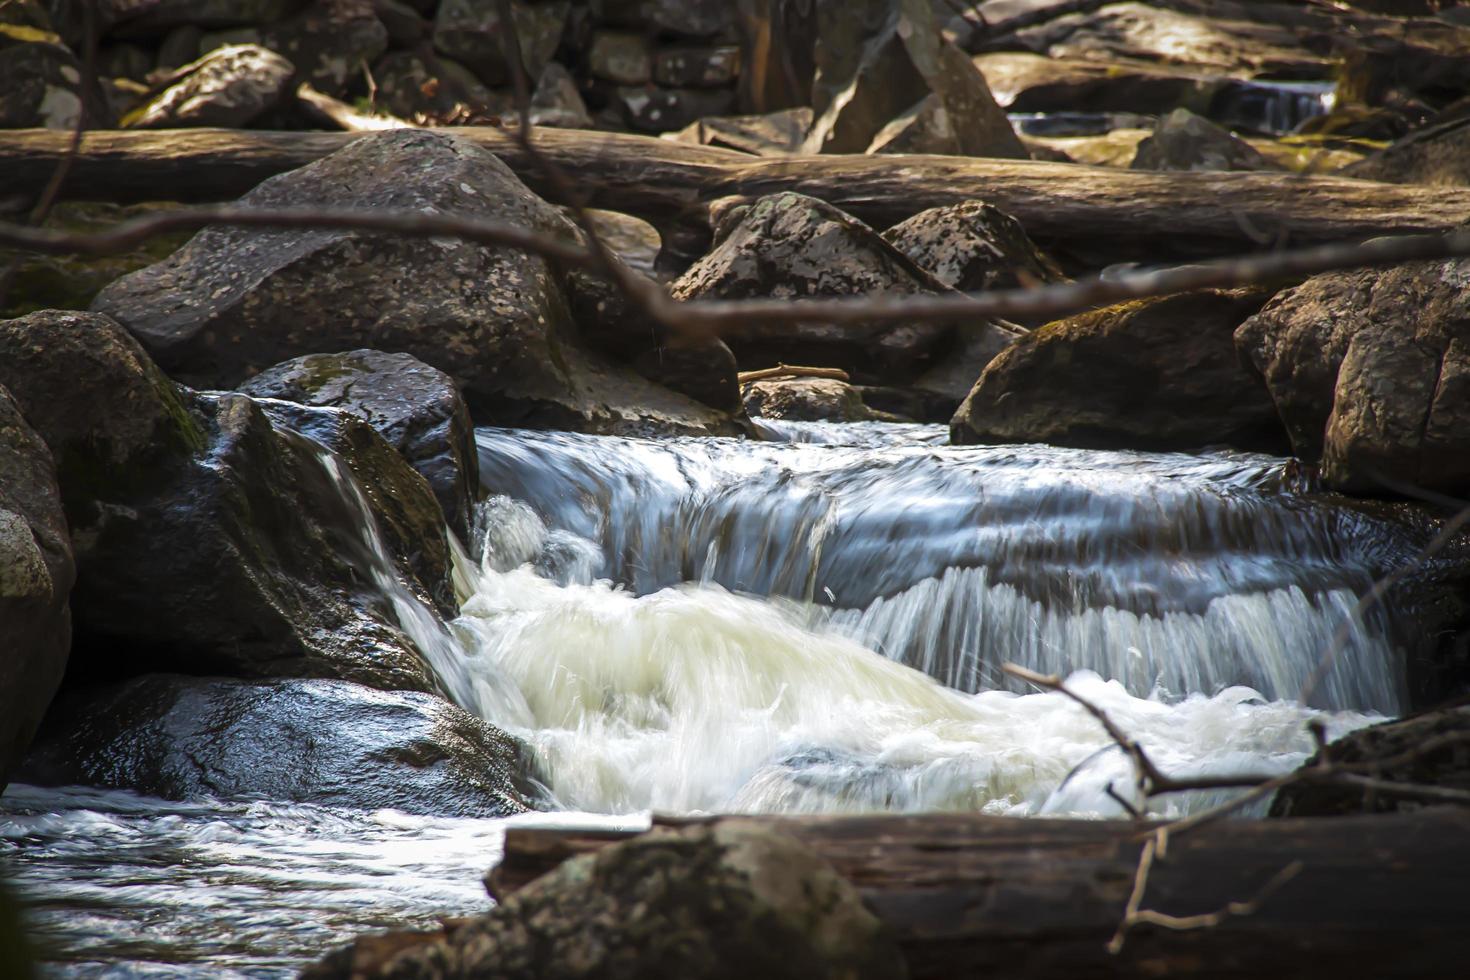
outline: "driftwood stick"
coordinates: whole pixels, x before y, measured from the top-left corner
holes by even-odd
[[[737,375],[740,386],[760,381],[786,377],[827,379],[846,382],[850,380],[848,373],[840,368],[801,366],[779,364],[773,367],[741,372]]]
[[[309,112],[320,120],[348,132],[364,132],[408,128],[415,128],[411,123],[387,114],[367,114],[359,112],[351,106],[315,89],[308,83],[303,82],[296,91],[296,98]]]

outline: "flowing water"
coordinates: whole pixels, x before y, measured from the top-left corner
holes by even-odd
[[[359,489],[334,459],[323,457],[360,521],[368,569],[456,702],[525,740],[548,794],[540,821],[645,821],[647,810],[781,812],[959,809],[1018,815],[1116,816],[1108,784],[1127,785],[1128,768],[1094,721],[1060,694],[1031,692],[1001,672],[1005,661],[1061,675],[1135,734],[1170,773],[1290,770],[1311,750],[1304,722],[1320,717],[1334,735],[1400,709],[1403,684],[1392,615],[1355,609],[1374,577],[1409,556],[1395,529],[1340,505],[1291,491],[1283,460],[1239,453],[1145,454],[1016,447],[947,447],[941,427],[768,423],[769,442],[704,439],[649,440],[485,429],[478,436],[483,483],[492,493],[456,569],[462,615],[446,627],[396,580]],[[6,793],[0,838],[59,974],[285,976],[344,934],[484,908],[478,876],[496,857],[505,822],[344,811],[263,801],[159,801],[116,793],[15,787]],[[1160,813],[1182,813],[1212,801],[1205,796],[1155,802]]]

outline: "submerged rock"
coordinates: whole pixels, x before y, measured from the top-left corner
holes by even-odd
[[[1460,495],[1470,492],[1470,272],[1470,259],[1410,263],[1389,268],[1326,273],[1281,293],[1236,331],[1236,346],[1262,376],[1285,426],[1295,454],[1308,462],[1319,462],[1325,484],[1351,493],[1402,493],[1408,486]]]
[[[180,70],[182,77],[144,105],[122,119],[120,126],[139,129],[188,127],[192,126],[234,128],[243,126],[275,105],[287,90],[295,71],[290,62],[270,50],[254,45],[239,45],[219,48]]]
[[[20,762],[64,675],[71,643],[71,627],[68,597],[75,575],[75,567],[51,453],[41,438],[25,420],[12,396],[0,385],[0,791],[6,785],[15,766]]]
[[[585,347],[568,309],[563,272],[550,262],[515,248],[481,246],[454,238],[419,239],[353,232],[208,228],[167,260],[116,281],[98,296],[93,307],[122,321],[171,375],[197,387],[232,387],[261,369],[298,355],[366,348],[411,354],[456,379],[478,421],[492,424],[557,426],[607,431],[638,427],[701,433],[734,431],[728,417],[654,385]],[[496,156],[466,139],[443,132],[396,130],[361,137],[325,159],[263,183],[240,201],[245,207],[356,206],[487,217],[575,241],[577,232],[557,210],[532,194]]]
[[[277,365],[257,375],[238,390],[254,397],[283,399],[308,405],[340,408],[366,421],[428,481],[451,527],[466,541],[480,487],[473,429],[468,410],[452,378],[407,354],[388,354],[370,349],[334,354],[312,354]]]
[[[459,923],[437,942],[388,944],[365,942],[337,951],[303,973],[304,980],[419,980],[478,977],[601,977],[610,980],[740,980],[751,977],[844,980],[885,980],[908,975],[902,956],[853,887],[803,844],[776,831],[730,819],[712,827],[654,831],[570,861],[510,896],[490,914]]]
[[[1041,326],[1001,354],[987,367],[950,424],[954,443],[1039,442],[1075,447],[1153,450],[1184,450],[1222,444],[1238,448],[1277,451],[1285,447],[1281,427],[1267,392],[1237,358],[1232,337],[1237,326],[1265,303],[1267,292],[1206,290],[1108,307]]]
[[[1370,774],[1378,780],[1470,792],[1470,705],[1430,712],[1357,730],[1327,746],[1324,754],[1335,763],[1383,763]],[[1406,788],[1402,791],[1381,787],[1373,789],[1329,782],[1301,782],[1282,788],[1273,800],[1270,815],[1274,817],[1318,817],[1370,812],[1394,812],[1444,804],[1444,800]],[[1302,766],[1306,770],[1320,762],[1320,753]]]
[[[114,685],[73,690],[58,700],[24,768],[24,779],[39,785],[80,785],[127,790],[167,799],[257,799],[372,810],[385,808],[440,817],[493,817],[522,812],[530,807],[517,741],[433,694],[379,691],[342,681],[306,680],[253,683],[217,678],[151,674]]]
[[[329,465],[356,474],[393,550],[385,574],[446,612],[453,605],[442,513],[424,481],[364,421],[324,410],[343,431],[344,461],[333,463],[319,446],[274,425],[256,403],[241,395],[202,397],[173,385],[119,326],[104,316],[47,311],[0,323],[0,385],[6,385],[54,455],[79,573],[73,596],[78,672],[92,679],[164,668],[252,676],[338,676],[386,688],[432,689],[435,684],[415,644],[399,627],[363,541],[365,518]]]
[[[1159,121],[1152,134],[1138,144],[1130,169],[1165,171],[1263,171],[1280,169],[1253,147],[1221,127],[1184,109],[1177,109]]]

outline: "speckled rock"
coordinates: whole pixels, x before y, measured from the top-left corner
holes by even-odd
[[[1019,222],[1004,211],[982,202],[975,201],[926,210],[883,232],[883,238],[945,284],[964,292],[1015,288],[1064,281],[1065,277],[1056,263],[1032,242]]]
[[[1184,109],[1177,109],[1159,121],[1152,134],[1139,143],[1130,168],[1137,170],[1180,171],[1266,171],[1280,169],[1254,148],[1225,129]]]
[[[653,72],[653,48],[645,34],[631,31],[603,31],[593,33],[587,53],[587,70],[593,77],[621,85],[642,85],[651,81]]]
[[[0,652],[0,778],[1,791],[24,754],[64,674],[70,649],[71,631],[68,597],[76,572],[51,454],[6,390],[0,386]]]
[[[707,46],[678,45],[661,49],[656,56],[653,69],[654,79],[661,85],[673,87],[715,87],[733,84],[740,75],[740,47],[733,45]]]
[[[429,482],[450,525],[466,541],[480,487],[473,428],[467,408],[452,378],[407,354],[389,354],[368,349],[340,353],[307,355],[269,368],[239,388],[244,393],[259,398],[274,398],[316,406],[340,408],[366,421]]]
[[[350,83],[360,78],[363,65],[372,63],[387,47],[387,32],[377,17],[371,0],[313,0],[294,16],[280,21],[267,21],[258,31],[258,42],[288,59],[297,69],[296,81],[306,81],[319,90],[333,96],[344,96]]]
[[[1410,486],[1456,494],[1470,493],[1470,259],[1410,263],[1383,269],[1326,273],[1281,293],[1236,331],[1236,346],[1263,377],[1298,457],[1319,464],[1326,485],[1349,492],[1388,493]]]
[[[486,424],[545,425],[601,431],[656,428],[688,432],[733,431],[727,418],[650,383],[584,346],[567,308],[561,269],[525,252],[446,239],[409,239],[344,231],[305,232],[212,228],[200,233],[168,260],[123,278],[98,295],[93,307],[119,318],[170,374],[198,387],[232,387],[263,368],[295,356],[365,348],[408,353],[450,375],[459,384],[478,422]],[[577,232],[559,212],[532,194],[490,151],[448,132],[400,130],[364,136],[316,163],[268,180],[242,199],[242,206],[363,205],[486,217],[573,239]]]
[[[1117,305],[1064,319],[1038,328],[993,359],[951,422],[954,443],[1038,442],[1086,448],[1185,450],[1223,443],[1240,449],[1283,450],[1282,430],[1266,391],[1236,357],[1232,336],[1237,326],[1263,305],[1270,293],[1258,291],[1203,291]]]
[[[1470,187],[1470,119],[1461,118],[1439,125],[1416,131],[1378,152],[1341,170],[1343,176],[1394,183],[1410,183],[1444,187]]]
[[[513,112],[511,100],[489,89],[467,69],[447,58],[435,56],[430,62],[422,53],[407,51],[391,51],[374,66],[373,73],[378,86],[377,105],[392,115],[411,121],[424,121],[450,117],[461,111],[493,116]]]
[[[200,126],[231,128],[242,127],[275,105],[289,88],[295,69],[290,62],[270,50],[254,45],[220,47],[180,70],[182,77],[149,101],[123,118],[120,125],[127,128],[148,129]]]
[[[114,685],[73,690],[58,700],[23,771],[27,781],[43,785],[76,784],[127,790],[168,799],[258,799],[370,810],[386,808],[441,817],[497,817],[527,810],[518,742],[435,695],[410,692],[381,692],[343,681],[303,680],[255,683],[153,673]]]
[[[1371,774],[1390,783],[1405,783],[1470,792],[1470,706],[1461,705],[1367,727],[1351,733],[1325,747],[1328,760],[1339,763],[1387,762],[1427,748],[1432,742],[1444,743],[1440,749],[1426,751],[1411,761],[1381,767]],[[1406,789],[1379,788],[1371,791],[1351,785],[1305,782],[1284,787],[1273,800],[1270,812],[1271,817],[1318,817],[1370,812],[1378,813],[1413,810],[1445,803],[1431,796]],[[1319,762],[1320,754],[1303,764],[1306,769]]]
[[[726,820],[715,826],[655,831],[572,860],[515,893],[488,915],[464,922],[439,941],[418,944],[386,957],[374,957],[371,944],[340,950],[303,973],[303,980],[430,980],[477,977],[605,978],[612,980],[736,980],[753,977],[787,980],[897,980],[908,975],[903,958],[854,888],[826,862],[793,838],[755,824]]]
[[[911,295],[949,290],[857,219],[817,199],[789,192],[761,198],[745,210],[732,211],[724,223],[731,226],[715,249],[672,284],[671,295],[680,300],[768,297],[798,301],[804,298],[855,295]],[[765,368],[780,363],[843,368],[859,382],[909,382],[947,353],[954,340],[955,326],[929,323],[837,327],[812,323],[770,326],[754,324],[726,338],[743,369]]]
[[[442,0],[434,21],[433,42],[435,49],[463,64],[489,86],[507,85],[513,81],[512,66],[506,62],[500,25],[499,5],[478,0]],[[536,79],[555,52],[564,31],[571,4],[565,0],[546,0],[534,3],[512,0],[511,10],[517,37],[520,43],[521,66],[530,78]]]
[[[864,403],[860,389],[840,380],[812,378],[776,378],[743,385],[742,394],[745,408],[754,417],[785,420],[849,422],[879,420],[893,420],[893,416],[872,410]]]

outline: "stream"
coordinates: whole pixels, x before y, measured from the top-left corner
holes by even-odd
[[[505,820],[456,819],[251,800],[162,801],[119,792],[11,786],[0,808],[0,854],[5,874],[31,906],[33,927],[56,976],[286,977],[350,934],[483,910],[488,903],[478,876],[497,859],[506,823],[641,826],[649,812],[810,812],[962,810],[1021,816],[1118,816],[1108,785],[1126,786],[1130,770],[1093,719],[1059,693],[1038,693],[1002,672],[1004,662],[1062,676],[1138,738],[1167,772],[1290,771],[1312,751],[1305,721],[1320,717],[1332,737],[1403,709],[1405,685],[1393,610],[1356,610],[1375,577],[1410,554],[1395,527],[1327,497],[1296,492],[1285,459],[1223,451],[1193,455],[1072,450],[1037,446],[949,447],[942,426],[764,422],[770,441],[626,438],[482,428],[478,436],[482,482],[490,492],[457,565],[462,614],[445,628],[394,581],[385,559],[368,568],[455,702],[524,740],[544,789],[543,812]],[[1221,799],[1204,794],[1154,801],[1155,813],[1181,814]],[[382,551],[365,516],[363,542]]]

